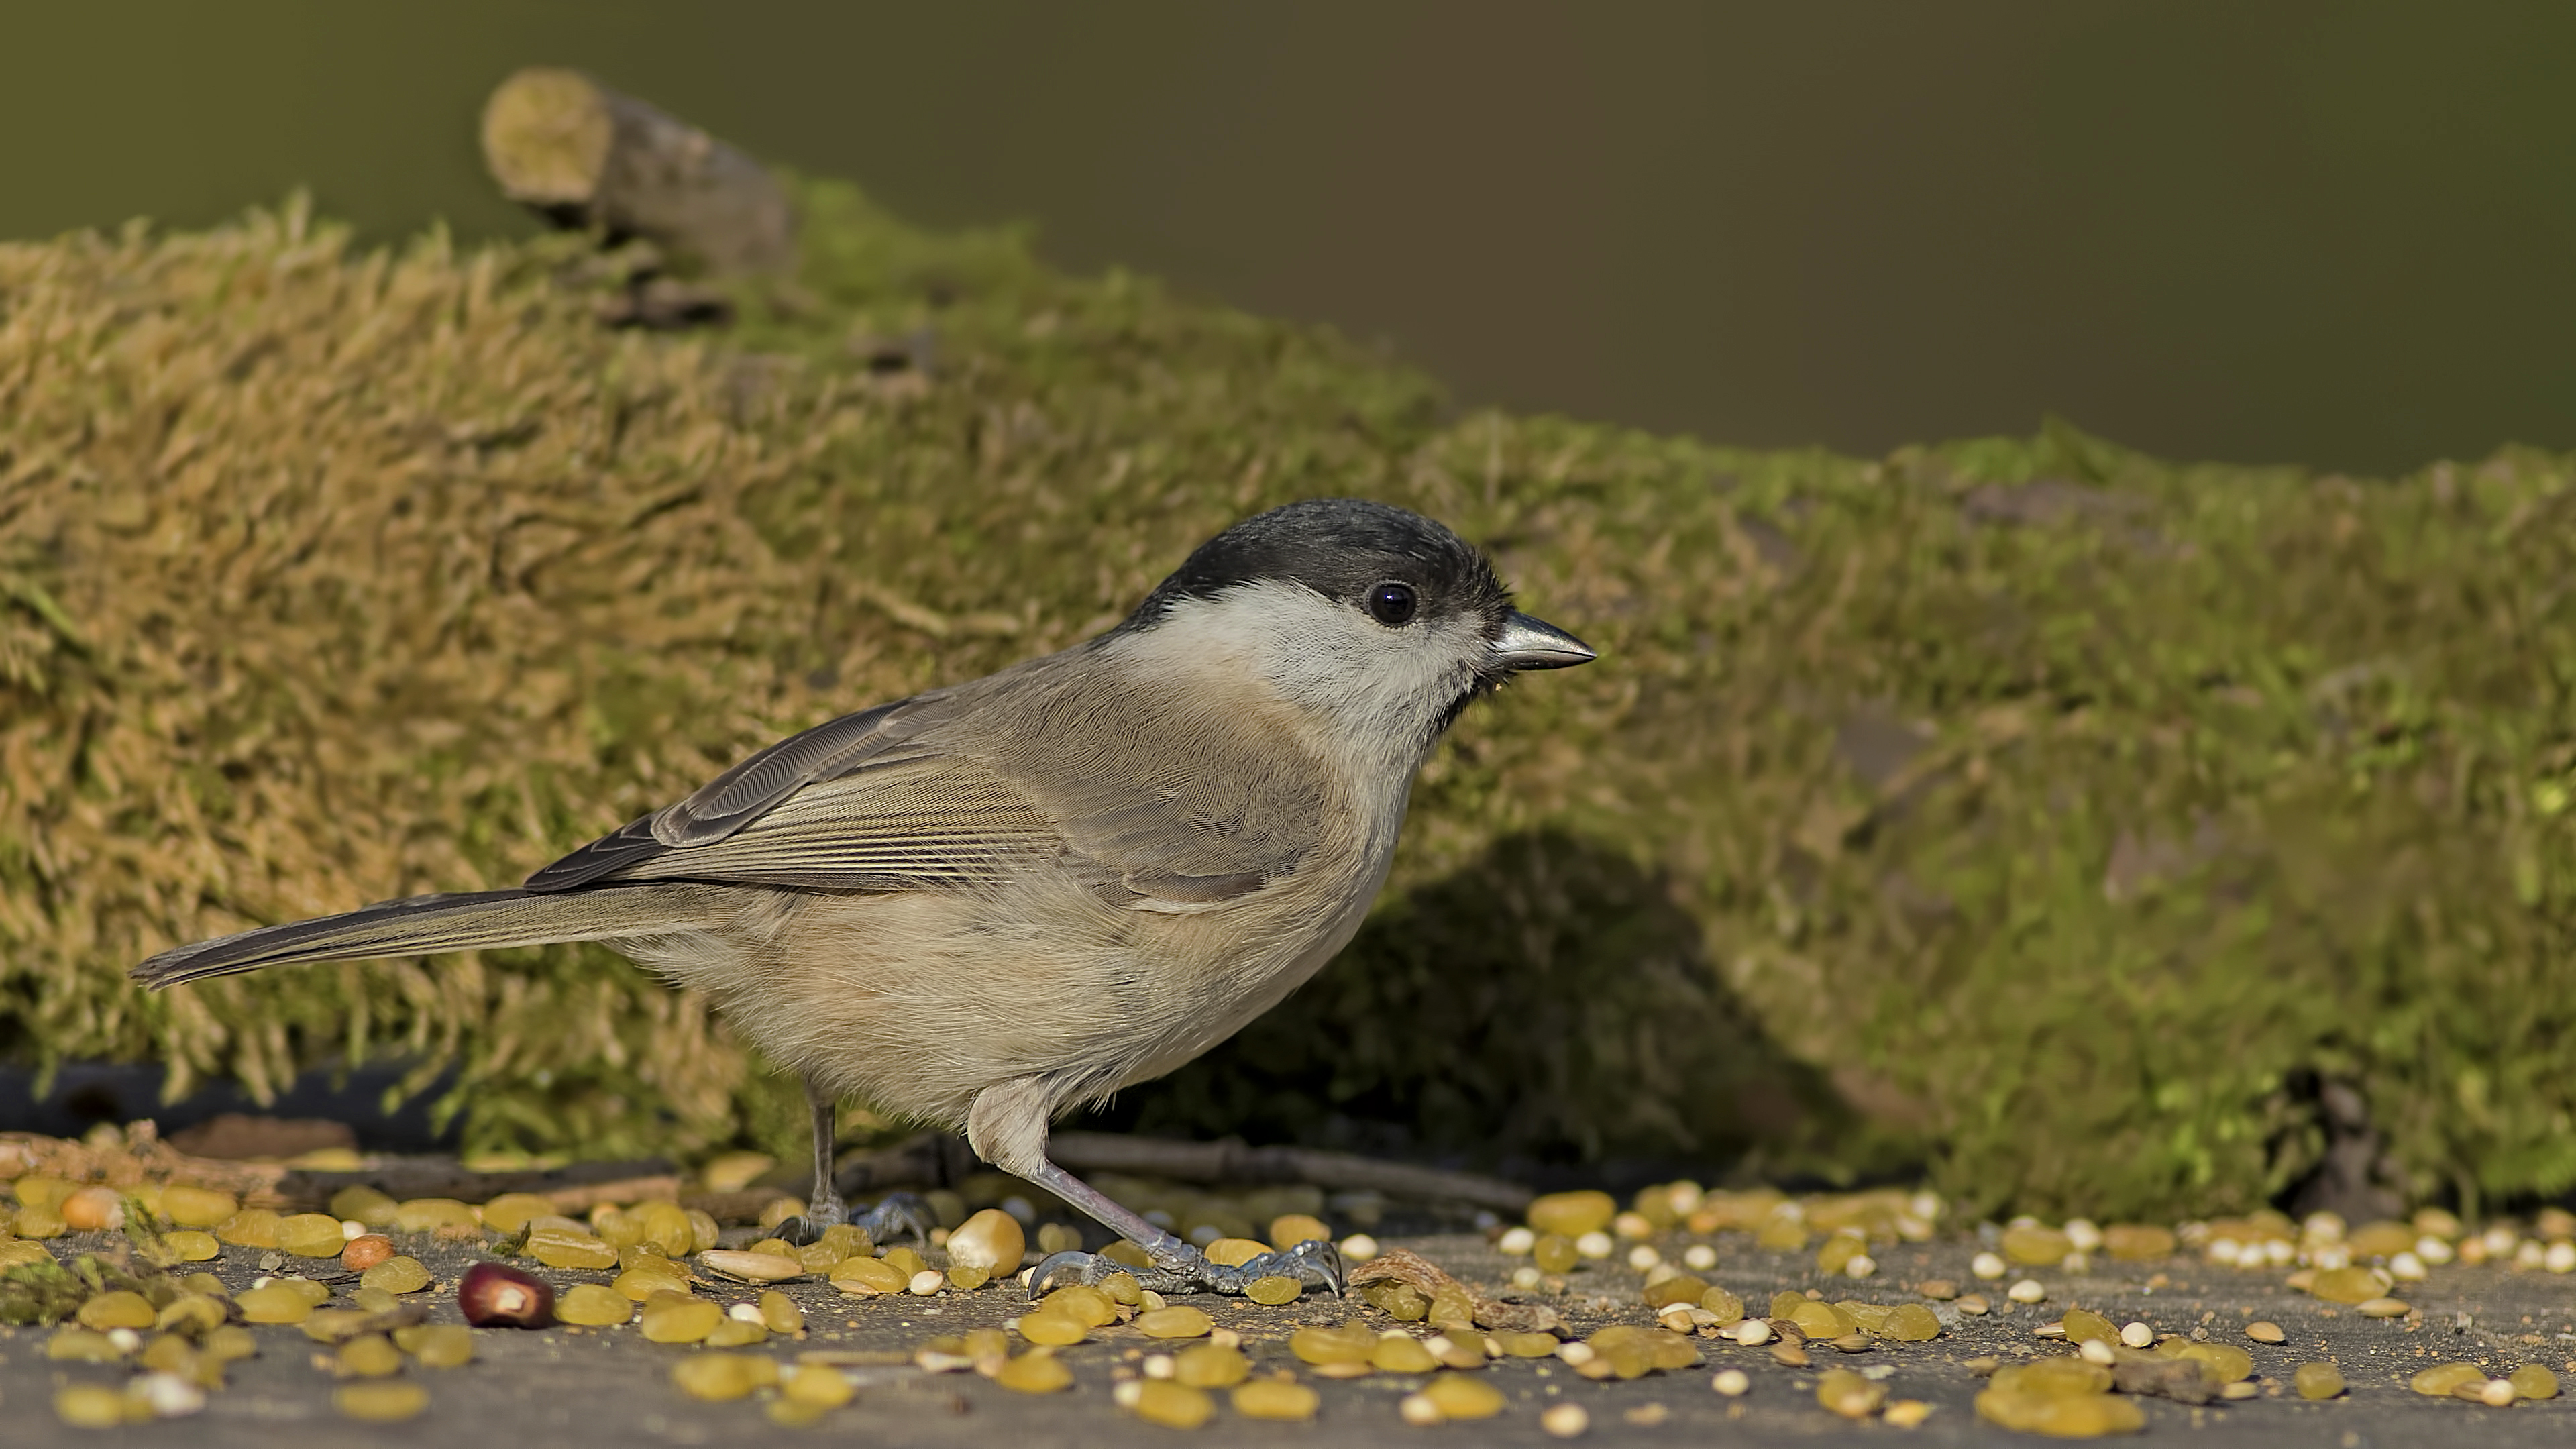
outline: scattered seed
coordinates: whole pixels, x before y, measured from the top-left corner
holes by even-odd
[[[1886,1392],[1882,1386],[1848,1369],[1831,1369],[1820,1376],[1815,1391],[1816,1400],[1821,1407],[1841,1417],[1857,1420],[1871,1417],[1885,1404]]]
[[[62,1422],[76,1427],[105,1428],[117,1426],[125,1421],[125,1405],[122,1396],[115,1390],[103,1386],[82,1384],[68,1386],[57,1391],[54,1400],[55,1411]]]
[[[2001,1256],[1991,1252],[1981,1252],[1972,1260],[1971,1271],[1978,1279],[1989,1280],[2001,1279],[2009,1270],[2009,1266]]]
[[[2035,1279],[2024,1278],[2013,1283],[2007,1291],[2007,1296],[2013,1303],[2029,1305],[2044,1302],[2047,1297],[2047,1290]]]
[[[1073,1379],[1069,1369],[1057,1359],[1051,1349],[1041,1347],[1009,1359],[994,1375],[994,1380],[1006,1388],[1025,1393],[1048,1393],[1060,1391],[1071,1386]]]
[[[2308,1400],[2332,1399],[2344,1393],[2346,1385],[2338,1367],[2329,1362],[2312,1362],[2299,1365],[2293,1375],[2293,1386],[2300,1398]]]
[[[1131,1325],[1149,1337],[1161,1339],[1182,1339],[1203,1337],[1213,1328],[1213,1320],[1203,1310],[1186,1306],[1171,1306],[1140,1315]]]
[[[1769,1340],[1773,1335],[1768,1322],[1762,1319],[1752,1318],[1743,1321],[1738,1328],[1734,1341],[1744,1346],[1757,1346]]]
[[[2278,1323],[2268,1320],[2256,1320],[2247,1324],[2244,1330],[2245,1336],[2255,1341],[2268,1344],[2279,1344],[2286,1341],[2286,1332]]]
[[[1961,1313],[1973,1316],[1981,1316],[1991,1312],[1991,1306],[1984,1294],[1965,1294],[1956,1300],[1955,1307]]]
[[[726,1319],[723,1311],[716,1303],[670,1295],[657,1295],[645,1303],[639,1322],[642,1335],[650,1342],[679,1344],[704,1342]]]
[[[1741,1397],[1749,1391],[1750,1379],[1741,1369],[1729,1368],[1716,1373],[1711,1382],[1712,1389],[1720,1395],[1730,1397]]]
[[[1609,1226],[1618,1213],[1616,1202],[1606,1192],[1576,1191],[1542,1195],[1531,1202],[1526,1215],[1528,1224],[1537,1232],[1558,1234],[1570,1238],[1577,1238]]]
[[[1579,1403],[1561,1402],[1544,1411],[1540,1417],[1541,1428],[1553,1437],[1567,1439],[1579,1437],[1589,1429],[1589,1414]]]
[[[281,1282],[246,1290],[236,1296],[234,1302],[246,1322],[257,1324],[301,1324],[310,1314],[314,1304],[307,1298]]]
[[[602,1285],[586,1283],[569,1288],[556,1305],[557,1318],[566,1323],[585,1326],[608,1326],[625,1324],[632,1314],[635,1304],[621,1293]]]
[[[2142,1321],[2133,1321],[2121,1326],[2119,1337],[2122,1345],[2134,1349],[2146,1349],[2155,1342],[2155,1333],[2152,1327]]]
[[[174,1183],[163,1190],[159,1212],[181,1228],[204,1229],[216,1227],[239,1210],[238,1200],[228,1192]]]
[[[1442,1418],[1448,1420],[1469,1420],[1487,1418],[1499,1413],[1504,1405],[1503,1393],[1481,1379],[1461,1374],[1445,1373],[1435,1377],[1419,1395],[1430,1400]]]
[[[779,1376],[775,1361],[761,1356],[724,1352],[707,1352],[683,1358],[674,1363],[670,1375],[675,1386],[688,1396],[705,1401],[728,1401],[745,1397],[760,1388],[774,1384]]]
[[[1166,1380],[1147,1380],[1142,1382],[1130,1408],[1140,1419],[1169,1427],[1186,1429],[1199,1427],[1213,1414],[1214,1403],[1203,1390]]]
[[[403,1360],[400,1350],[383,1334],[369,1333],[355,1336],[342,1343],[337,1354],[338,1369],[345,1376],[377,1378],[390,1376],[401,1369]]]
[[[344,1417],[369,1422],[397,1422],[415,1417],[428,1407],[428,1393],[421,1385],[400,1380],[384,1379],[343,1384],[334,1391],[334,1405]]]
[[[1232,1404],[1237,1414],[1247,1419],[1300,1422],[1313,1419],[1319,1407],[1319,1397],[1314,1390],[1304,1385],[1280,1379],[1266,1379],[1243,1383],[1232,1391]]]
[[[486,1261],[472,1265],[458,1282],[458,1303],[467,1323],[477,1326],[541,1328],[551,1323],[554,1294],[551,1286],[527,1273],[504,1264]]]

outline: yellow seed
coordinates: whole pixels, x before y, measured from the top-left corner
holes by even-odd
[[[157,1316],[156,1309],[139,1294],[129,1291],[115,1291],[93,1297],[81,1305],[76,1317],[83,1326],[102,1331],[117,1328],[142,1329],[154,1327]]]
[[[1080,1343],[1087,1337],[1090,1326],[1070,1313],[1043,1308],[1023,1316],[1019,1322],[1019,1331],[1030,1343],[1051,1347],[1060,1347]]]
[[[2167,1257],[2173,1254],[2177,1245],[2174,1234],[2168,1229],[2151,1225],[2129,1224],[2114,1224],[2104,1230],[2104,1251],[2114,1260],[2135,1261]]]
[[[2454,1361],[2445,1363],[2419,1371],[2409,1381],[2414,1393],[2430,1397],[2448,1397],[2459,1385],[2482,1383],[2487,1377],[2483,1369],[2474,1364]]]
[[[210,1233],[193,1230],[179,1230],[164,1235],[163,1243],[177,1260],[183,1262],[201,1262],[213,1260],[220,1256],[220,1244]]]
[[[348,1241],[339,1220],[326,1214],[306,1213],[283,1218],[277,1225],[275,1246],[295,1256],[319,1258],[338,1257]]]
[[[598,1327],[626,1324],[633,1310],[633,1303],[622,1294],[602,1285],[585,1283],[568,1288],[556,1302],[555,1311],[557,1317],[567,1324]]]
[[[395,1294],[404,1294],[418,1291],[428,1286],[431,1280],[429,1272],[417,1259],[407,1256],[394,1256],[367,1269],[361,1274],[360,1282],[364,1286]]]
[[[1560,1343],[1553,1335],[1541,1332],[1507,1332],[1493,1334],[1493,1341],[1502,1348],[1507,1356],[1518,1358],[1540,1358],[1554,1355]]]
[[[1940,1336],[1942,1330],[1939,1318],[1930,1308],[1917,1303],[1901,1305],[1889,1313],[1883,1335],[1898,1342],[1928,1342]]]
[[[911,1247],[898,1246],[890,1249],[884,1254],[882,1260],[900,1270],[908,1281],[911,1277],[928,1269],[930,1265]]]
[[[2247,1324],[2244,1332],[2249,1339],[2268,1344],[2279,1344],[2286,1341],[2286,1331],[2278,1324],[2268,1320],[2257,1320]]]
[[[154,1327],[201,1336],[223,1324],[228,1314],[225,1302],[210,1295],[194,1292],[184,1292],[163,1307],[155,1316]]]
[[[1455,1373],[1444,1373],[1432,1379],[1422,1392],[1439,1411],[1442,1417],[1451,1420],[1488,1418],[1499,1412],[1505,1403],[1502,1393],[1479,1378]]]
[[[1884,1387],[1851,1370],[1834,1368],[1820,1376],[1815,1392],[1817,1403],[1828,1411],[1848,1419],[1863,1419],[1871,1416],[1883,1406],[1887,1395]]]
[[[1617,1214],[1617,1203],[1606,1193],[1595,1191],[1580,1191],[1545,1195],[1532,1200],[1527,1212],[1527,1222],[1540,1234],[1556,1234],[1571,1239],[1607,1227]]]
[[[1857,1326],[1831,1305],[1801,1298],[1793,1311],[1787,1316],[1807,1338],[1829,1340],[1850,1332]]]
[[[2521,1399],[2544,1400],[2556,1397],[2559,1390],[2557,1374],[2545,1366],[2535,1363],[2519,1366],[2507,1378]]]
[[[951,1233],[946,1244],[953,1279],[957,1267],[982,1269],[988,1278],[1018,1272],[1026,1251],[1025,1231],[1013,1216],[994,1207],[977,1212]]]
[[[1142,1307],[1144,1290],[1133,1273],[1123,1271],[1109,1274],[1097,1286],[1097,1290],[1114,1304],[1129,1307]]]
[[[1055,1313],[1087,1326],[1097,1327],[1110,1323],[1117,1317],[1117,1305],[1098,1288],[1086,1285],[1071,1285],[1049,1294],[1040,1305],[1040,1312]]]
[[[1303,1362],[1319,1365],[1332,1364],[1365,1364],[1372,1360],[1379,1341],[1375,1333],[1362,1323],[1355,1321],[1334,1328],[1309,1326],[1298,1329],[1291,1336],[1289,1346],[1293,1355]]]
[[[116,1390],[98,1385],[72,1385],[56,1391],[54,1402],[55,1410],[62,1423],[85,1428],[105,1428],[117,1426],[125,1421],[125,1405],[122,1397]]]
[[[301,1324],[310,1314],[315,1305],[307,1298],[280,1281],[263,1287],[245,1290],[234,1301],[246,1322],[257,1324]]]
[[[1917,1427],[1929,1418],[1934,1406],[1923,1400],[1908,1399],[1893,1402],[1887,1405],[1882,1416],[1884,1422],[1894,1427],[1905,1428]]]
[[[1051,1393],[1070,1387],[1073,1381],[1071,1373],[1050,1350],[1041,1348],[1010,1358],[994,1375],[994,1381],[1006,1388],[1025,1393]]]
[[[2323,1400],[2337,1397],[2345,1391],[2345,1382],[2337,1366],[2326,1362],[2310,1362],[2299,1365],[2293,1374],[2293,1385],[2300,1398],[2308,1400]]]
[[[1213,1402],[1205,1391],[1169,1380],[1143,1380],[1131,1409],[1140,1419],[1169,1427],[1187,1429],[1202,1425],[1213,1413]]]
[[[1819,1271],[1828,1275],[1841,1275],[1854,1258],[1865,1255],[1866,1244],[1863,1238],[1847,1233],[1836,1233],[1828,1238],[1817,1254],[1816,1265]]]
[[[658,1297],[647,1301],[640,1320],[643,1336],[650,1341],[661,1343],[696,1343],[705,1340],[725,1319],[724,1310],[714,1303],[702,1300]]]
[[[2072,1250],[2072,1242],[2064,1232],[2038,1226],[2026,1225],[2007,1229],[2000,1244],[2003,1254],[2009,1261],[2030,1266],[2055,1266],[2064,1260]]]
[[[561,1269],[612,1270],[618,1266],[617,1251],[601,1239],[586,1232],[563,1228],[542,1226],[530,1230],[526,1246],[528,1253],[542,1264]]]
[[[766,1341],[770,1334],[764,1324],[732,1317],[728,1314],[702,1341],[710,1349],[727,1349],[755,1346]]]
[[[2097,1341],[2108,1344],[2118,1342],[2118,1330],[2103,1316],[2086,1310],[2076,1309],[2065,1313],[2062,1322],[2064,1341],[2076,1344]]]
[[[301,1277],[290,1277],[279,1279],[276,1285],[300,1296],[311,1306],[318,1307],[330,1300],[332,1292],[330,1287],[315,1280]]]
[[[2253,1367],[2251,1357],[2243,1350],[2230,1345],[2214,1343],[2191,1343],[2181,1351],[2179,1357],[2198,1360],[2204,1364],[2206,1376],[2222,1385],[2243,1381],[2251,1375]]]
[[[1641,1298],[1646,1306],[1659,1309],[1669,1304],[1679,1303],[1690,1305],[1700,1304],[1710,1290],[1709,1285],[1689,1274],[1678,1274],[1647,1284]]]
[[[337,1357],[339,1369],[345,1375],[365,1377],[386,1377],[398,1372],[402,1366],[402,1354],[383,1334],[369,1333],[350,1338],[340,1346]]]
[[[1268,1241],[1285,1249],[1308,1241],[1331,1241],[1331,1229],[1322,1221],[1310,1215],[1299,1213],[1290,1213],[1274,1218],[1268,1229]]]
[[[454,1368],[470,1362],[474,1356],[473,1331],[460,1324],[411,1325],[395,1331],[395,1343],[428,1368]]]
[[[47,1356],[50,1360],[98,1363],[116,1362],[123,1357],[123,1351],[102,1331],[67,1327],[56,1332],[47,1343]]]
[[[253,1208],[238,1211],[214,1227],[213,1231],[218,1240],[226,1244],[265,1250],[279,1248],[279,1215],[273,1211]],[[25,1235],[23,1224],[20,1232]]]
[[[1739,1296],[1721,1286],[1710,1286],[1702,1296],[1698,1306],[1714,1314],[1721,1325],[1740,1321],[1745,1315],[1745,1305]]]
[[[1151,1257],[1139,1245],[1122,1240],[1111,1243],[1101,1250],[1099,1256],[1132,1269],[1143,1269],[1152,1267]]]
[[[398,1214],[398,1204],[382,1192],[364,1185],[351,1185],[334,1194],[328,1208],[331,1215],[344,1220],[354,1220],[373,1230],[395,1226]],[[166,1196],[163,1211],[168,1212]]]
[[[1543,1274],[1561,1275],[1571,1272],[1580,1260],[1580,1254],[1571,1237],[1557,1234],[1549,1234],[1539,1237],[1533,1248],[1533,1263]]]
[[[1278,1379],[1265,1379],[1241,1384],[1233,1390],[1232,1403],[1236,1414],[1248,1419],[1280,1421],[1305,1421],[1314,1418],[1320,1400],[1314,1390],[1302,1384]]]
[[[1226,1388],[1241,1383],[1250,1375],[1250,1362],[1237,1348],[1217,1343],[1202,1343],[1189,1346],[1175,1356],[1174,1380],[1190,1386],[1204,1388]]]
[[[229,1192],[181,1184],[173,1184],[163,1190],[160,1213],[181,1228],[204,1229],[216,1227],[239,1210],[238,1199]]]
[[[1282,1275],[1265,1275],[1246,1285],[1244,1296],[1251,1301],[1266,1306],[1280,1306],[1296,1301],[1304,1289],[1298,1280]]]
[[[670,1202],[653,1202],[630,1214],[639,1242],[657,1248],[665,1258],[680,1258],[696,1250],[694,1230],[687,1212]]]
[[[775,1378],[775,1365],[768,1359],[734,1353],[711,1352],[685,1357],[672,1366],[671,1380],[683,1394],[705,1401],[726,1401],[743,1398]]]
[[[1590,1415],[1579,1403],[1560,1402],[1542,1412],[1540,1419],[1542,1429],[1553,1437],[1570,1439],[1581,1436],[1589,1429]]]
[[[621,1295],[635,1302],[647,1301],[657,1292],[669,1292],[683,1297],[693,1295],[693,1286],[682,1269],[662,1259],[645,1259],[618,1275],[609,1285]]]
[[[2112,1386],[2113,1376],[2109,1369],[2078,1358],[2045,1358],[2027,1364],[2009,1365],[1996,1369],[1989,1379],[1989,1387],[2000,1392],[2045,1396],[2075,1396],[2107,1393]]]
[[[762,1321],[771,1332],[782,1334],[791,1334],[804,1330],[804,1316],[801,1309],[791,1297],[783,1291],[772,1289],[763,1292],[758,1301]]]
[[[1404,1374],[1434,1373],[1440,1363],[1423,1343],[1407,1335],[1398,1333],[1380,1338],[1370,1360],[1373,1367],[1384,1372]]]
[[[812,1408],[823,1410],[837,1408],[851,1401],[856,1390],[847,1377],[836,1368],[824,1365],[805,1365],[787,1373],[781,1380],[781,1393],[785,1399]]]
[[[1205,1336],[1213,1327],[1213,1321],[1205,1312],[1193,1307],[1175,1305],[1144,1313],[1134,1320],[1133,1327],[1149,1337],[1164,1339],[1195,1338]]]
[[[2308,1291],[2321,1300],[2342,1304],[2355,1305],[2380,1297],[2385,1290],[2381,1281],[2370,1269],[2356,1266],[2320,1271],[2312,1281]]]
[[[468,1234],[480,1234],[482,1224],[470,1206],[454,1198],[419,1198],[403,1201],[396,1206],[394,1227],[405,1233],[431,1233],[446,1229]]]
[[[830,1281],[841,1291],[859,1296],[903,1292],[908,1284],[909,1275],[885,1260],[867,1256],[855,1256],[841,1261],[830,1270]]]
[[[2393,1297],[2382,1296],[2366,1300],[2355,1306],[2355,1312],[2364,1318],[2387,1319],[2404,1317],[2413,1311],[2410,1304]]]
[[[385,1379],[344,1384],[334,1391],[334,1405],[344,1417],[370,1422],[397,1422],[415,1417],[428,1406],[428,1394],[421,1385],[399,1380]]]
[[[1977,1394],[1975,1404],[1979,1416],[2002,1427],[2056,1437],[2074,1438],[2138,1432],[2144,1428],[2144,1414],[2132,1398],[2107,1394],[2067,1395],[2036,1394],[1989,1388]]]

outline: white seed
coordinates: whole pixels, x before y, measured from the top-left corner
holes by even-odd
[[[184,1417],[201,1411],[206,1405],[206,1394],[199,1385],[170,1372],[150,1372],[137,1377],[127,1385],[126,1392],[130,1399],[147,1406],[154,1417],[162,1419]]]
[[[2518,1244],[2514,1256],[2514,1268],[2526,1271],[2540,1269],[2545,1262],[2546,1248],[2539,1241],[2525,1239]]]
[[[2401,1251],[2391,1258],[2387,1269],[2392,1279],[2403,1281],[2422,1281],[2429,1276],[2427,1266],[2415,1253]]]
[[[2428,1234],[2419,1238],[2414,1251],[2426,1264],[2438,1266],[2451,1262],[2455,1255],[2451,1244],[2442,1238]]]
[[[1936,1220],[1943,1215],[1943,1203],[1937,1195],[1927,1190],[1918,1192],[1908,1201],[1907,1208],[1910,1215],[1929,1221]]]
[[[1615,1242],[1608,1233],[1595,1229],[1578,1238],[1575,1245],[1579,1254],[1586,1258],[1598,1260],[1608,1258],[1615,1249]]]
[[[1533,1290],[1538,1288],[1545,1277],[1537,1267],[1525,1264],[1514,1270],[1510,1281],[1515,1288],[1523,1290]]]
[[[1361,1263],[1372,1261],[1379,1256],[1379,1245],[1373,1237],[1365,1233],[1354,1233],[1344,1238],[1338,1245],[1342,1255],[1348,1262]]]
[[[1123,1409],[1132,1409],[1141,1399],[1143,1388],[1143,1380],[1131,1378],[1117,1381],[1112,1388],[1113,1403]]]
[[[1686,1276],[1683,1269],[1667,1261],[1658,1260],[1644,1270],[1645,1286],[1650,1288],[1673,1278]]]
[[[2101,1229],[2089,1219],[2078,1217],[2064,1223],[2062,1229],[2074,1251],[2088,1254],[2101,1246],[2104,1240]]]
[[[2346,1232],[2346,1223],[2340,1215],[2329,1211],[2319,1211],[2309,1215],[2302,1223],[2303,1235],[2324,1243],[2342,1242]]]
[[[907,1285],[910,1293],[920,1296],[931,1296],[939,1293],[946,1281],[943,1273],[936,1269],[925,1269],[912,1276]]]
[[[1581,1436],[1589,1428],[1589,1414],[1579,1403],[1561,1402],[1544,1411],[1540,1417],[1541,1426],[1551,1436],[1559,1438],[1573,1438]]]
[[[2264,1245],[2264,1255],[2273,1266],[2286,1266],[2295,1259],[2297,1252],[2295,1245],[2284,1239],[2275,1238],[2266,1241]]]
[[[1579,1367],[1597,1357],[1597,1352],[1587,1343],[1577,1340],[1570,1340],[1560,1344],[1554,1353],[1557,1358],[1571,1366]]]
[[[1757,1346],[1769,1340],[1772,1334],[1767,1321],[1760,1318],[1747,1318],[1738,1328],[1735,1341],[1744,1346]]]
[[[2120,1328],[2120,1341],[2127,1347],[2141,1349],[2151,1347],[2155,1339],[2154,1329],[2142,1321],[2133,1321]]]
[[[2550,1244],[2545,1251],[2543,1263],[2546,1270],[2554,1274],[2565,1274],[2576,1270],[2576,1242],[2558,1241]]]
[[[131,1328],[119,1327],[108,1331],[107,1337],[121,1354],[131,1355],[139,1349],[142,1342],[138,1333]]]
[[[1718,1394],[1730,1397],[1739,1397],[1749,1392],[1750,1382],[1748,1375],[1739,1369],[1730,1368],[1719,1371],[1712,1379],[1712,1387]]]
[[[763,1315],[755,1303],[736,1303],[727,1310],[727,1316],[734,1320],[749,1323],[764,1323]]]
[[[2007,1291],[2007,1297],[2013,1302],[2021,1304],[2035,1304],[2045,1301],[2048,1295],[2046,1289],[2035,1279],[2024,1278],[2013,1283]]]
[[[341,1225],[344,1241],[353,1240],[368,1233],[366,1225],[356,1220],[342,1220]]]
[[[1666,1304],[1657,1314],[1658,1321],[1668,1330],[1678,1333],[1690,1333],[1696,1326],[1692,1315],[1693,1311],[1690,1305],[1680,1303]]]
[[[1671,1183],[1667,1189],[1668,1200],[1677,1215],[1686,1216],[1697,1210],[1704,1203],[1705,1189],[1697,1182],[1684,1179]]]
[[[2211,1262],[2222,1265],[2235,1265],[2240,1259],[2243,1247],[2235,1240],[2226,1236],[2211,1240],[2204,1252]]]
[[[1662,1265],[1663,1259],[1659,1251],[1651,1245],[1641,1243],[1630,1250],[1627,1260],[1630,1269],[1643,1273]]]
[[[1176,1374],[1176,1359],[1170,1354],[1154,1354],[1146,1357],[1142,1362],[1141,1367],[1145,1377],[1151,1379],[1170,1379]]]
[[[1415,1393],[1405,1397],[1399,1404],[1399,1412],[1404,1422],[1418,1426],[1432,1426],[1444,1422],[1444,1416],[1436,1403],[1425,1394]]]
[[[2340,1244],[2320,1246],[2308,1255],[2310,1263],[2321,1271],[2330,1271],[2350,1266],[2351,1256],[2348,1248]]]
[[[2116,1362],[2117,1354],[2111,1346],[2097,1339],[2084,1341],[2079,1347],[2079,1355],[2086,1361],[2103,1366],[2109,1366]]]
[[[1497,1241],[1497,1250],[1507,1255],[1526,1256],[1533,1251],[1536,1239],[1535,1231],[1525,1226],[1515,1226],[1504,1233]]]
[[[1613,1230],[1622,1238],[1644,1238],[1652,1236],[1655,1230],[1651,1221],[1641,1214],[1634,1211],[1626,1211],[1618,1214],[1613,1220]]]
[[[2480,1388],[2479,1398],[2482,1403],[2494,1407],[2506,1407],[2512,1405],[2519,1396],[2519,1392],[2508,1379],[2490,1379]]]
[[[2003,1258],[1993,1252],[1981,1252],[1972,1260],[1971,1271],[1978,1279],[1991,1280],[2002,1278],[2008,1270],[2008,1266]]]
[[[1695,1271],[1705,1271],[1715,1268],[1717,1261],[1717,1254],[1712,1246],[1703,1243],[1690,1245],[1684,1252],[1684,1262],[1687,1267]]]
[[[1877,1265],[1873,1259],[1865,1254],[1855,1254],[1845,1262],[1843,1272],[1847,1276],[1856,1280],[1872,1276],[1876,1271]]]

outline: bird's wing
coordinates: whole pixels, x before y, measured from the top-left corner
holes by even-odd
[[[991,886],[1039,863],[1068,872],[1110,904],[1175,913],[1208,909],[1260,889],[1292,868],[1314,844],[1322,804],[1297,771],[1279,768],[1300,753],[1236,730],[1211,743],[1153,691],[1070,689],[1064,671],[1038,667],[990,706],[990,680],[831,721],[755,754],[682,801],[579,849],[529,878],[531,890],[560,890],[597,881],[685,880],[850,891],[957,890]]]

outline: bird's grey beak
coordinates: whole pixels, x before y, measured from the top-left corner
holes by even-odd
[[[1596,652],[1570,634],[1536,618],[1514,611],[1507,618],[1492,645],[1498,663],[1507,670],[1553,669],[1579,665],[1596,659]]]

